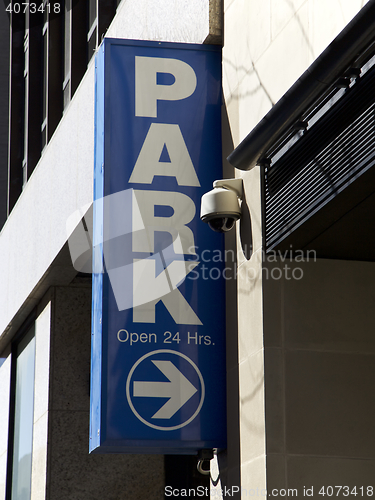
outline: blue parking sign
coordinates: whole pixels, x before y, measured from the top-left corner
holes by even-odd
[[[216,46],[104,39],[96,58],[94,205],[91,398],[90,452],[99,452],[195,454],[201,449],[226,447],[225,281],[224,236],[213,232],[199,218],[200,201],[203,194],[212,188],[212,181],[222,176],[221,129],[221,49]]]

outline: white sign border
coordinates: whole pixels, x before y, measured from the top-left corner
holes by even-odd
[[[136,361],[136,362],[131,369],[128,375],[126,385],[126,396],[130,407],[135,416],[143,423],[148,426],[155,429],[165,431],[170,431],[178,429],[183,427],[187,425],[197,416],[201,409],[204,401],[205,393],[205,387],[203,377],[200,371],[196,365],[189,357],[184,354],[177,351],[171,350],[161,349],[146,354]],[[196,371],[199,377],[201,385],[202,390],[201,397],[198,407],[194,414],[186,421],[181,424],[175,426],[169,427],[164,427],[155,425],[150,423],[141,416],[136,410],[131,400],[130,393],[130,381],[134,371],[141,362],[145,359],[153,355],[159,354],[161,353],[169,353],[180,356],[191,364]]]

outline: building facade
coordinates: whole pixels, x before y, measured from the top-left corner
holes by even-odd
[[[1,287],[0,350],[0,499],[134,499],[198,496],[199,486],[214,498],[260,496],[373,496],[375,469],[374,384],[375,380],[374,301],[374,198],[372,69],[374,65],[375,0],[191,0],[124,0],[43,2],[41,10],[19,13],[15,2],[1,15],[1,29],[4,50],[1,56],[0,222]],[[227,449],[213,456],[210,477],[197,472],[197,457],[149,455],[89,454],[90,344],[91,332],[91,275],[75,270],[69,251],[69,239],[76,228],[66,226],[70,216],[93,202],[95,54],[103,37],[222,45],[222,87],[223,177],[243,178],[242,217],[235,230],[226,234],[227,264],[231,271],[226,275],[227,379]]]

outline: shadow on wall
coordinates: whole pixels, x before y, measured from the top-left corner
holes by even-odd
[[[250,261],[253,251],[252,226],[251,221],[251,216],[249,208],[247,204],[245,196],[244,195],[242,202],[242,207],[241,205],[242,213],[240,224],[240,239],[243,253],[246,259]]]
[[[227,360],[227,449],[217,454],[216,470],[211,469],[211,488],[222,489],[240,485],[239,405],[239,387],[238,352],[237,283],[235,279],[227,279],[226,284],[226,302]],[[227,110],[224,103],[222,110],[222,130],[223,152],[223,178],[234,178],[234,169],[225,159],[234,148],[228,117]],[[225,246],[227,250],[234,250],[236,246],[236,231],[231,231],[226,234]],[[225,265],[231,268],[231,276],[235,276],[237,262],[232,260]],[[235,493],[232,498],[237,498]]]

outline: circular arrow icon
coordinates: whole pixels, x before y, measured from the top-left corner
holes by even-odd
[[[127,378],[126,389],[126,394],[129,405],[135,416],[146,425],[155,429],[166,431],[179,429],[189,424],[199,413],[203,404],[205,391],[203,378],[200,371],[194,362],[184,354],[171,350],[156,350],[141,357],[132,367]],[[163,400],[156,412],[152,412],[152,416],[146,415],[142,416],[140,411],[136,409],[138,400],[145,401],[144,397],[154,405],[158,398]],[[171,425],[173,418],[190,401],[190,409],[184,420],[176,425]],[[151,372],[153,379],[156,375],[156,380],[147,380],[152,376],[147,377]],[[200,398],[192,397],[200,391]],[[160,420],[164,420],[165,425],[161,425]]]

